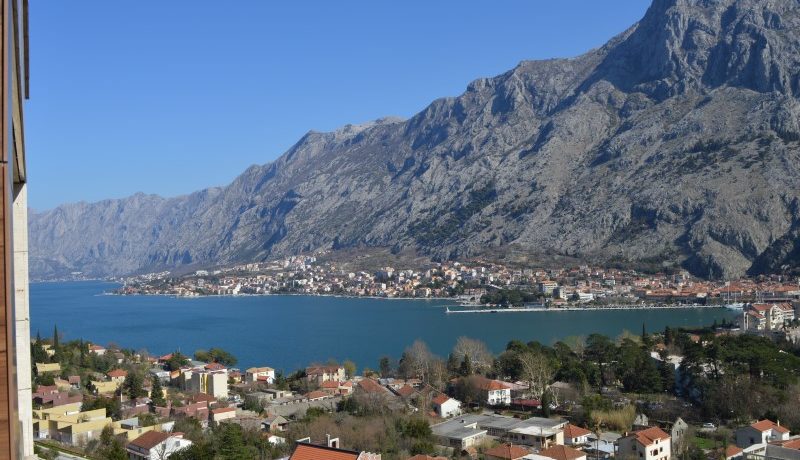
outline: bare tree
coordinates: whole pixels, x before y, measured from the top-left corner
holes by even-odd
[[[430,351],[426,344],[421,340],[416,340],[412,345],[405,350],[402,364],[403,370],[407,377],[418,377],[425,381],[429,378],[430,370],[431,365],[434,359],[434,355]]]
[[[461,336],[463,337],[459,337],[453,349],[452,354],[459,363],[463,361],[465,356],[468,356],[473,369],[479,373],[484,373],[492,368],[493,360],[493,355],[488,349],[485,343],[481,341]]]
[[[526,382],[527,380],[529,387],[529,392],[532,397],[541,398],[550,385],[554,372],[546,356],[540,353],[530,352],[524,352],[519,356],[519,360],[521,367],[521,375]]]

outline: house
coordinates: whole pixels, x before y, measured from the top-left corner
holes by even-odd
[[[567,424],[564,428],[564,439],[565,445],[571,446],[580,445],[586,444],[588,440],[588,436],[592,433],[587,429],[570,424]]]
[[[484,429],[479,428],[477,421],[473,418],[457,417],[445,422],[431,426],[432,433],[439,445],[453,448],[460,451],[480,443],[486,438],[488,432]]]
[[[791,303],[758,303],[747,305],[743,311],[742,328],[746,331],[756,332],[763,331],[777,331],[782,329],[785,324],[795,319],[795,312]]]
[[[484,453],[484,458],[487,460],[518,460],[531,453],[529,450],[513,444],[501,444],[503,445],[488,449]]]
[[[244,383],[249,383],[264,382],[268,384],[274,383],[275,377],[275,369],[268,367],[254,367],[248,368],[245,372]]]
[[[280,432],[286,431],[289,421],[283,417],[279,415],[268,415],[261,423],[262,429],[267,432],[271,433]]]
[[[305,397],[309,402],[314,401],[319,401],[329,397],[330,395],[327,393],[323,391],[322,391],[317,390],[309,392]]]
[[[377,454],[368,452],[362,452],[347,450],[339,448],[339,442],[338,438],[332,438],[328,437],[326,445],[318,445],[310,443],[309,437],[297,442],[293,451],[288,460],[381,460],[381,454]]]
[[[219,408],[211,410],[210,417],[212,421],[217,422],[222,422],[220,421],[231,419],[236,417],[236,408],[232,407],[228,407],[224,408]]]
[[[306,368],[306,374],[308,382],[313,382],[319,385],[324,382],[331,381],[335,381],[342,382],[346,380],[345,370],[343,366],[333,365],[329,365],[327,366],[312,366]]]
[[[511,388],[502,381],[489,379],[481,376],[475,376],[475,381],[478,389],[481,393],[482,400],[489,405],[509,405],[511,402]]]
[[[643,460],[669,460],[671,457],[671,440],[669,435],[660,428],[656,427],[645,428],[632,433],[619,439],[618,444],[618,457],[622,458],[631,456],[639,458]]]
[[[564,429],[568,423],[562,419],[553,419],[537,417],[533,417],[523,420],[514,419],[509,417],[493,416],[488,421],[482,422],[482,426],[489,430],[490,435],[503,437],[515,443],[542,448],[547,448],[552,445],[557,444],[564,444]]]
[[[728,445],[724,450],[722,457],[726,460],[732,460],[742,457],[743,449],[738,447],[734,445]]]
[[[228,378],[226,369],[212,371],[203,369],[195,372],[191,372],[191,378],[187,381],[186,386],[187,391],[205,393],[219,399],[228,399]]]
[[[790,437],[790,430],[770,420],[765,419],[757,422],[745,427],[739,428],[736,432],[736,445],[744,449],[757,444],[765,444],[772,442],[788,440]]]
[[[60,363],[35,363],[36,371],[36,375],[42,375],[48,373],[61,373]]]
[[[112,419],[106,416],[105,408],[80,412],[81,403],[77,402],[52,408],[33,410],[33,426],[34,436],[39,439],[53,439],[66,444],[75,445],[82,445],[99,436],[104,427],[112,423]]]
[[[115,393],[121,384],[117,382],[113,381],[101,381],[91,380],[90,384],[94,390],[94,393],[100,395],[107,395]]]
[[[680,452],[682,452],[686,442],[686,436],[689,429],[688,425],[682,418],[678,417],[672,425],[670,429],[671,443],[671,451],[676,455]]]
[[[435,412],[439,417],[446,418],[457,415],[461,413],[461,403],[457,400],[449,397],[444,394],[440,394],[435,397],[431,401]]]
[[[192,445],[191,441],[183,438],[183,433],[172,433],[153,431],[149,431],[128,443],[126,448],[129,460],[158,460],[167,458],[174,453]]]
[[[574,448],[562,445],[554,445],[546,449],[540,451],[539,455],[555,460],[586,460],[587,458],[586,453],[580,450],[574,449]]]
[[[127,371],[120,369],[115,369],[108,372],[107,376],[111,382],[117,383],[119,386],[123,383],[127,375]]]
[[[100,356],[104,355],[106,352],[106,348],[102,346],[98,345],[89,345],[89,352],[94,354]]]

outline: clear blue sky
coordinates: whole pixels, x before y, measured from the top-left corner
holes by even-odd
[[[82,0],[31,2],[31,99],[25,109],[31,207],[41,211],[65,202],[121,197],[140,191],[170,196],[228,183],[248,166],[274,160],[309,130],[330,130],[347,123],[358,123],[388,115],[409,117],[438,97],[459,95],[472,79],[500,74],[523,60],[575,56],[600,45],[642,18],[650,0],[499,0],[491,2],[453,1],[267,1],[145,0],[136,1]]]

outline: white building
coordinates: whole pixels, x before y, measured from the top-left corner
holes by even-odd
[[[638,458],[642,460],[669,460],[671,457],[671,439],[669,435],[658,427],[652,427],[641,430],[635,431],[619,439],[617,458]]]
[[[249,368],[245,371],[245,383],[255,383],[259,381],[262,381],[270,384],[274,383],[275,377],[275,369],[268,367],[255,367]]]
[[[790,430],[770,420],[765,419],[745,427],[739,428],[736,432],[736,445],[741,448],[747,448],[754,445],[763,445],[769,442],[784,441],[789,439],[790,435]]]
[[[191,441],[183,438],[183,434],[175,434],[164,432],[150,431],[128,443],[127,449],[129,460],[156,460],[165,459],[176,452],[192,445]]]
[[[439,417],[447,418],[461,413],[461,404],[457,399],[450,398],[443,394],[441,394],[432,399],[432,403],[435,411]]]

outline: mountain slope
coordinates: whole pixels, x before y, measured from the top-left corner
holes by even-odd
[[[462,257],[510,247],[533,254],[557,254],[608,262],[644,261],[682,264],[698,275],[731,277],[750,272],[778,270],[798,252],[800,164],[800,0],[656,0],[640,22],[601,48],[572,59],[524,62],[501,76],[473,81],[462,96],[437,100],[410,120],[384,119],[327,133],[310,132],[274,163],[249,168],[229,186],[169,199],[142,195],[90,204],[71,204],[31,216],[31,265],[34,276],[48,276],[76,269],[100,276],[189,265],[255,260],[316,249],[373,246],[412,249],[442,258]]]

